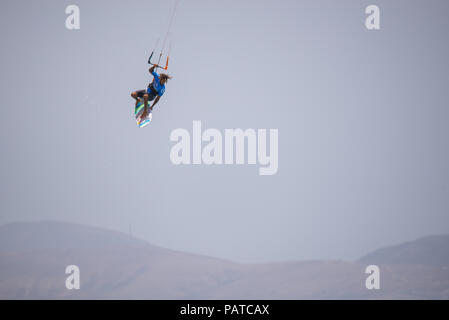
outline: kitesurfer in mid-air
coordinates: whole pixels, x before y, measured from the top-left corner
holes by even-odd
[[[153,81],[149,84],[147,90],[142,90],[136,91],[131,93],[131,95],[136,101],[136,107],[140,102],[143,97],[144,103],[144,110],[141,116],[141,119],[145,119],[148,115],[153,109],[153,108],[158,102],[165,91],[165,83],[171,78],[169,75],[161,73],[159,76],[155,71],[156,66],[152,66],[149,71],[154,77]],[[148,111],[148,101],[151,101],[154,100],[153,104],[151,106]]]

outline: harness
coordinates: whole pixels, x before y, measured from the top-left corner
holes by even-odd
[[[153,82],[149,84],[148,87],[148,89],[149,87],[151,91],[154,96],[157,96],[158,94],[156,90],[154,89]]]

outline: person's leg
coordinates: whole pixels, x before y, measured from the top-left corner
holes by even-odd
[[[135,106],[137,107],[138,103],[139,105],[140,99],[141,98],[142,98],[145,91],[146,90],[141,90],[133,92],[132,91],[131,95],[136,101],[136,102]]]
[[[146,92],[143,96],[144,104],[144,111],[142,115],[144,116],[142,117],[146,117],[148,115],[149,111],[148,104],[149,96]]]
[[[143,96],[144,102],[144,110],[141,116],[141,120],[142,119],[146,118],[151,111],[150,107],[148,106],[148,102],[149,102],[155,99],[155,97],[153,94],[149,93],[145,93]]]

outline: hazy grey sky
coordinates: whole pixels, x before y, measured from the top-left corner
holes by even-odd
[[[159,246],[246,262],[327,258],[352,259],[378,247],[430,234],[449,232],[449,126],[448,1],[274,1],[234,1],[182,0],[173,25],[173,44],[169,71],[173,77],[155,111],[152,125],[140,130],[133,121],[131,91],[145,88],[151,79],[146,61],[159,35],[165,31],[173,1],[76,1],[2,1],[0,5],[1,73],[0,143],[2,153],[0,223],[47,219],[82,223],[128,232]],[[279,128],[279,172],[273,176],[258,176],[258,166],[174,166],[169,159],[171,131],[177,128],[192,130],[192,120],[201,120],[204,128]],[[366,5],[377,4],[381,10],[381,31],[368,31],[364,25]],[[65,8],[74,3],[81,9],[81,30],[70,31],[65,28]]]

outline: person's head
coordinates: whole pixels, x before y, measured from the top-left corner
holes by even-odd
[[[173,78],[167,74],[160,74],[160,79],[159,79],[161,84],[163,85],[164,84],[170,79]]]

